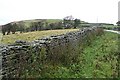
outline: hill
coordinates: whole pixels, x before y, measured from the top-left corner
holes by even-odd
[[[5,24],[5,25],[15,23],[19,25],[22,24],[24,24],[24,28],[25,26],[26,28],[31,26],[33,22],[42,22],[50,24],[52,23],[63,22],[63,20],[61,19],[33,19],[29,20],[26,20],[16,21]],[[82,21],[81,20],[81,24],[85,25],[86,24],[90,24],[88,22]]]
[[[61,19],[33,19],[29,20],[25,20],[19,21],[10,22],[10,24],[13,23],[15,23],[19,25],[21,24],[25,25],[23,26],[27,28],[29,27],[33,24],[31,23],[38,22],[42,22],[50,24],[51,23],[61,22],[63,20]],[[8,22],[8,24],[9,24],[9,23]]]

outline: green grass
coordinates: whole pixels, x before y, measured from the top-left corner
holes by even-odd
[[[50,25],[50,23],[61,22],[63,20],[61,19],[47,19],[46,22],[48,22]]]
[[[15,22],[19,25],[19,23],[25,24],[24,25],[25,28],[29,28],[31,26],[32,22],[45,22],[43,23],[47,22],[48,24],[58,22],[62,21],[62,19],[34,19],[30,20],[25,20]]]
[[[31,41],[41,38],[48,36],[54,35],[58,35],[68,33],[66,32],[76,31],[80,29],[63,29],[65,30],[62,29],[60,30],[54,30],[40,31],[35,31],[33,32],[21,33],[22,34],[18,33],[14,34],[6,35],[3,36],[2,39],[1,43],[9,44],[13,43],[17,40],[20,40]]]
[[[23,23],[24,22],[26,26],[30,26],[32,22],[47,22],[48,24],[58,22],[62,21],[62,19],[36,19],[32,20],[26,20],[24,21],[23,19]]]
[[[89,78],[95,77],[99,78],[104,77],[117,77],[117,71],[116,66],[117,68],[116,64],[118,64],[117,59],[118,55],[115,54],[118,54],[118,34],[111,33],[109,32],[105,32],[105,34],[100,37],[96,37],[98,38],[93,42],[92,43],[90,46],[86,47],[84,51],[83,50],[83,55],[82,55],[85,61],[82,65],[83,67],[81,72],[84,74],[84,77],[91,77]]]
[[[83,49],[83,53],[80,56],[80,61],[77,63],[67,65],[69,66],[64,66],[60,64],[58,65],[53,66],[49,64],[47,66],[49,67],[46,67],[45,72],[46,73],[43,73],[41,77],[58,78],[111,78],[116,77],[118,76],[118,72],[117,67],[118,63],[117,58],[118,60],[118,34],[113,33],[109,32],[105,32],[102,36],[97,36],[95,40],[93,40],[93,41],[90,45]]]
[[[88,23],[84,23],[82,24],[81,22],[80,26],[81,28],[81,26],[84,27],[90,26],[90,24]]]

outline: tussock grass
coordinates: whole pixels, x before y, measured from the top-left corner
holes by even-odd
[[[4,35],[1,42],[6,44],[10,44],[15,42],[16,40],[20,40],[31,41],[35,40],[39,38],[42,38],[47,36],[56,35],[64,34],[68,32],[80,30],[78,29],[63,29],[65,30],[62,29],[60,30],[54,30],[40,31],[36,31],[32,32],[22,33],[21,34],[19,33],[8,35]]]

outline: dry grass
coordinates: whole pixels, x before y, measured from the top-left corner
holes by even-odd
[[[3,36],[2,40],[1,41],[2,43],[9,44],[13,43],[17,40],[21,40],[30,41],[37,40],[35,39],[41,38],[47,36],[55,35],[64,34],[68,32],[75,31],[79,30],[77,29],[63,29],[65,30],[61,29],[63,30],[53,30],[41,31],[37,31],[25,33],[20,33],[22,34],[19,33],[8,35]]]

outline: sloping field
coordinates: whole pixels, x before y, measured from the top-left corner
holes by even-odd
[[[48,24],[58,22],[62,21],[62,19],[36,19],[32,20],[24,20],[22,21],[26,27],[29,27],[30,26],[32,22],[47,22]],[[18,21],[18,23],[19,23],[19,22]]]
[[[4,35],[2,41],[0,42],[8,44],[13,43],[17,40],[21,40],[30,41],[38,39],[44,37],[53,35],[57,35],[64,34],[68,32],[80,30],[78,29],[63,29],[65,30],[61,29],[63,30],[53,30],[41,31],[37,31],[24,33],[18,34],[20,33],[16,34],[18,33],[9,35]]]

